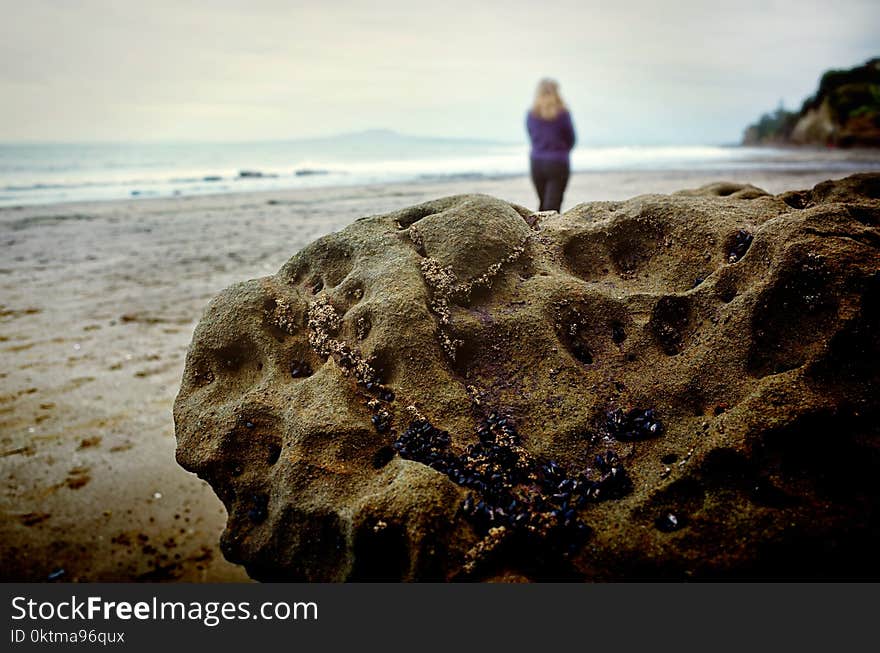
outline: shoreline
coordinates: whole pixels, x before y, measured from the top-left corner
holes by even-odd
[[[78,174],[81,178],[35,176],[37,172],[20,179],[13,176],[0,181],[0,208],[25,208],[29,206],[151,199],[166,199],[263,192],[306,192],[319,189],[330,191],[345,188],[500,182],[528,178],[528,149],[522,144],[516,151],[492,156],[463,155],[452,171],[446,159],[401,159],[375,160],[367,166],[360,160],[331,160],[305,168],[281,165],[271,158],[259,163],[244,158],[238,162],[224,160],[212,168],[201,162],[198,168],[158,168],[154,171],[133,168],[81,170]],[[735,175],[744,169],[759,174],[807,174],[824,170],[844,175],[863,170],[880,170],[880,149],[844,149],[786,146],[694,145],[690,146],[598,146],[575,149],[571,159],[572,175],[683,175],[696,170],[723,176]]]
[[[207,484],[177,466],[171,407],[179,387],[185,354],[194,328],[210,298],[234,282],[274,274],[300,247],[363,216],[383,213],[446,195],[481,192],[532,208],[535,199],[527,176],[491,179],[310,188],[177,197],[59,203],[0,209],[0,346],[6,364],[0,374],[0,467],[4,482],[0,498],[0,553],[5,561],[0,580],[92,580],[247,581],[243,569],[224,561],[217,545],[226,514]],[[580,172],[572,176],[563,209],[588,201],[612,201],[652,193],[668,193],[722,180],[753,184],[772,193],[809,188],[826,179],[848,176],[833,170],[783,171],[751,169],[731,170]]]
[[[877,156],[861,161],[848,158],[843,161],[849,164],[864,164],[840,169],[818,164],[802,168],[748,167],[724,167],[701,170],[686,167],[662,169],[583,170],[572,172],[566,192],[563,211],[585,201],[619,200],[645,194],[669,194],[686,188],[681,183],[702,185],[719,181],[752,184],[772,193],[803,188],[789,184],[813,185],[828,179],[838,179],[861,172],[880,171],[880,150],[868,150]],[[128,206],[134,208],[152,203],[171,203],[227,200],[234,202],[235,198],[316,201],[315,195],[343,193],[360,197],[366,195],[416,195],[434,198],[442,195],[430,193],[434,190],[442,194],[464,194],[470,192],[506,192],[521,199],[519,203],[528,206],[534,195],[529,175],[525,173],[474,175],[463,173],[434,178],[372,183],[230,191],[162,196],[139,195],[122,198],[89,199],[0,206],[0,223],[12,212],[29,212],[41,209],[90,210]],[[597,178],[603,181],[602,192],[587,182]]]

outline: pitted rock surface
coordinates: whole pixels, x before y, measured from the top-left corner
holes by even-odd
[[[861,175],[774,197],[752,186],[717,184],[693,191],[579,205],[563,214],[538,214],[487,196],[453,196],[385,215],[362,218],[296,253],[276,275],[232,286],[211,302],[195,331],[174,413],[180,465],[207,479],[230,513],[221,550],[256,578],[328,581],[371,579],[573,579],[863,576],[878,573],[880,458],[877,421],[880,338],[880,175]]]

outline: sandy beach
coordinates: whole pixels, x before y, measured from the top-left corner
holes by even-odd
[[[226,512],[207,484],[177,466],[171,411],[193,329],[210,298],[234,282],[273,274],[292,254],[316,238],[339,229],[359,217],[386,212],[435,198],[460,193],[485,193],[532,208],[534,201],[531,184],[525,176],[473,181],[314,189],[165,199],[78,203],[0,209],[0,347],[3,363],[0,373],[0,548],[2,580],[122,581],[247,581],[244,570],[225,561],[217,548]],[[809,188],[821,181],[846,175],[822,169],[784,173],[754,170],[581,173],[572,177],[564,209],[585,201],[623,199],[646,193],[668,193],[721,180],[753,184],[771,193]]]

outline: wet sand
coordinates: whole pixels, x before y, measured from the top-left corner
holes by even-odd
[[[246,581],[243,570],[224,561],[217,545],[226,514],[207,484],[177,467],[171,410],[193,328],[209,299],[231,283],[274,273],[294,252],[319,236],[338,229],[361,216],[386,212],[445,195],[480,192],[532,207],[534,194],[526,177],[504,179],[271,192],[168,199],[80,203],[0,209],[0,478],[0,580],[114,581],[123,580]],[[566,208],[582,201],[622,199],[643,193],[670,192],[720,180],[752,183],[771,192],[810,187],[824,179],[846,176],[832,169],[784,173],[751,169],[725,171],[584,173],[573,176],[566,198]]]

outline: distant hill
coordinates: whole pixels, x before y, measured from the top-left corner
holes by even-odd
[[[781,105],[775,112],[764,114],[760,119],[745,130],[742,141],[744,145],[771,145],[778,144],[880,147],[880,58],[873,58],[863,65],[847,70],[829,70],[822,76],[816,94],[806,99],[798,112],[787,111]]]

